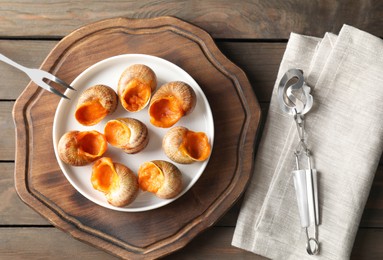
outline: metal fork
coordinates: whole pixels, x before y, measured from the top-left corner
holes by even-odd
[[[38,69],[28,68],[17,63],[0,53],[0,60],[22,71],[28,75],[32,81],[42,88],[51,92],[57,95],[66,99],[70,99],[68,97],[63,94],[53,87],[43,81],[43,79],[46,79],[55,82],[60,85],[66,88],[68,88],[72,90],[76,90],[75,89],[65,82],[57,77],[45,71]]]

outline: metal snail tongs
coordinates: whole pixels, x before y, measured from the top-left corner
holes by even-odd
[[[304,115],[312,108],[313,102],[313,98],[310,92],[310,88],[304,83],[303,71],[296,69],[289,69],[284,75],[279,83],[278,92],[278,101],[282,110],[286,113],[293,116],[297,129],[299,141],[294,153],[296,168],[292,172],[296,194],[301,225],[305,230],[307,239],[306,248],[308,254],[315,255],[319,253],[318,229],[319,219],[317,171],[312,166],[312,154],[307,145],[307,138],[305,128],[305,119]],[[306,157],[307,160],[305,164],[306,169],[301,169],[303,164],[302,157]],[[309,231],[310,227],[314,229],[314,235],[310,236]]]

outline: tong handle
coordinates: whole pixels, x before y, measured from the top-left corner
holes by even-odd
[[[319,224],[319,214],[318,199],[317,176],[317,171],[314,169],[308,169],[306,170],[297,170],[293,171],[293,176],[297,199],[299,212],[300,216],[301,225],[306,231],[307,240],[306,247],[307,252],[311,255],[316,255],[319,251],[319,246],[317,228]],[[314,237],[310,237],[308,230],[313,224],[314,228]]]
[[[310,226],[312,224],[319,225],[319,216],[318,199],[317,176],[317,171],[314,169],[309,169],[307,170],[297,170],[293,171],[294,186],[295,186],[297,200],[301,223],[301,226],[305,228]]]

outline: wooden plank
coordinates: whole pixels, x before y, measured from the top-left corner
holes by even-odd
[[[377,170],[366,205],[363,214],[361,221],[360,226],[365,227],[383,227],[383,164],[380,164]],[[383,154],[380,161],[383,162]]]
[[[0,160],[14,160],[15,156],[15,130],[13,121],[12,116],[12,109],[15,102],[11,102],[5,101],[7,102],[0,102],[0,122],[1,136],[3,137],[0,141]]]
[[[0,37],[62,37],[79,27],[95,21],[112,17],[147,18],[169,15],[178,17],[203,28],[217,38],[237,38],[248,39],[261,38],[286,39],[291,31],[318,36],[322,36],[327,31],[338,32],[344,22],[370,32],[378,36],[383,36],[382,17],[383,6],[378,0],[366,1],[304,1],[300,0],[284,1],[273,0],[267,1],[258,0],[248,1],[216,0],[201,1],[173,0],[126,1],[118,2],[112,0],[98,1],[57,1],[53,0],[36,2],[32,0],[24,1],[16,0],[12,1],[0,0],[0,14],[2,26]]]
[[[231,243],[234,231],[234,227],[213,227],[198,236],[182,249],[167,257],[168,260],[187,259],[193,260],[194,259],[218,259],[222,260],[241,259],[262,260],[266,258],[260,256],[244,250],[238,248],[231,245]]]
[[[118,259],[107,253],[103,251],[81,242],[74,239],[70,236],[59,230],[54,228],[0,228],[0,258],[5,259],[13,259],[17,260],[28,259],[72,259],[107,260]]]
[[[116,258],[98,249],[76,240],[59,230],[54,228],[0,228],[0,256],[7,259],[38,259],[40,258],[49,259],[117,259]],[[184,248],[174,254],[164,258],[167,259],[213,259],[217,256],[221,259],[266,259],[264,258],[231,246],[233,228],[212,228],[200,235]]]
[[[257,97],[260,102],[269,102],[281,59],[285,49],[286,43],[272,42],[274,43],[250,42],[218,42],[217,44],[221,51],[234,63],[244,70],[252,86]],[[19,40],[0,40],[0,48],[3,54],[26,66],[38,68],[51,50],[57,43],[57,41]],[[8,99],[13,100],[17,98],[29,82],[29,78],[21,72],[5,64],[0,63],[0,72],[5,76],[0,83],[0,99]]]
[[[0,196],[1,200],[0,207],[0,226],[11,225],[49,225],[49,222],[42,217],[37,213],[21,201],[19,197],[16,192],[14,182],[14,163],[0,163]]]
[[[8,259],[55,259],[59,260],[64,259],[118,259],[113,256],[106,253],[98,249],[76,240],[59,230],[54,228],[0,228],[0,252],[1,258]],[[199,235],[182,249],[164,258],[168,260],[185,259],[253,259],[265,259],[265,258],[232,246],[231,242],[234,230],[234,227],[213,227]],[[361,229],[357,234],[355,245],[353,249],[351,259],[381,259],[383,254],[383,249],[381,245],[383,242],[383,229]]]
[[[370,229],[360,229],[357,234],[355,241],[354,246],[351,257],[351,259],[382,259],[383,255],[383,246],[382,248],[383,240],[383,229],[380,228],[376,229],[372,228]]]
[[[286,43],[276,42],[271,43],[257,42],[218,42],[217,44],[220,49],[228,58],[245,72],[250,82],[259,102],[269,102],[271,98],[273,88],[277,75],[280,63],[286,47]]]

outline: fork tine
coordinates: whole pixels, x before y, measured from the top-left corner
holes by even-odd
[[[72,90],[76,90],[75,91],[77,90],[75,89],[68,84],[64,81],[57,77],[53,75],[52,75],[54,79],[52,80],[59,84],[63,86]]]
[[[52,74],[48,73],[49,72],[44,71],[44,78],[48,79],[49,80],[53,81],[65,87],[66,88],[68,88],[72,90],[76,90],[64,81],[57,77]]]
[[[50,91],[56,94],[57,95],[61,96],[61,97],[69,100],[69,98],[63,94],[52,87],[50,87]]]
[[[71,98],[69,98],[60,92],[43,81],[41,80],[37,81],[34,81],[36,84],[45,89],[61,97],[69,100]]]

